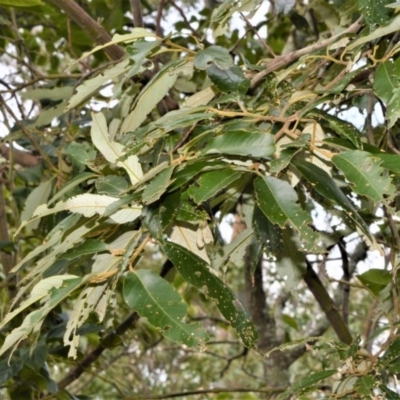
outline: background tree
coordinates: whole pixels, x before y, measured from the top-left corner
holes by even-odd
[[[400,168],[398,133],[400,108],[399,25],[398,4],[387,0],[273,1],[260,24],[250,22],[262,0],[225,1],[212,10],[189,2],[147,1],[0,0],[2,65],[1,106],[5,136],[1,145],[0,245],[3,274],[0,378],[3,398],[94,398],[133,399],[208,396],[222,399],[285,398],[398,398],[398,268],[400,243],[397,185]],[[232,221],[232,238],[226,242],[222,239],[221,221]],[[342,273],[331,276],[327,271],[329,263]]]

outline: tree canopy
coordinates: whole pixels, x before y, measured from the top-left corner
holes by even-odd
[[[2,319],[0,325],[0,395],[5,399],[154,399],[181,398],[252,399],[263,398],[294,399],[400,399],[398,268],[400,264],[399,202],[400,146],[400,3],[389,0],[271,0],[268,8],[262,0],[227,0],[220,3],[167,0],[0,0],[1,139],[0,196],[0,246]]]

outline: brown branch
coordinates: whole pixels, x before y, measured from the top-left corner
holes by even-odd
[[[105,44],[111,41],[111,37],[105,29],[88,14],[76,3],[72,0],[50,0],[54,5],[64,11],[71,20],[72,20],[86,32],[91,39],[98,44]],[[123,48],[117,45],[112,45],[105,48],[104,50],[111,60],[119,60],[125,57],[125,52]]]
[[[346,249],[346,244],[342,237],[338,244],[339,249],[341,254],[342,262],[343,275],[342,280],[348,284],[339,284],[343,291],[342,308],[342,316],[345,323],[348,327],[348,321],[350,290],[351,286],[349,284],[351,277],[349,266],[349,258]]]
[[[132,13],[133,15],[133,22],[135,27],[144,27],[142,14],[140,0],[130,0]]]
[[[158,6],[156,20],[156,27],[155,32],[157,36],[161,37],[162,35],[162,31],[161,22],[164,6],[164,4],[165,0],[160,0]]]
[[[324,312],[327,318],[338,337],[344,344],[351,344],[353,339],[347,326],[335,304],[335,303],[328,293],[326,289],[308,261],[306,261],[307,265],[307,270],[303,277],[303,278],[311,292]]]
[[[14,148],[10,149],[7,145],[1,143],[0,148],[0,154],[6,159],[10,161],[11,157],[13,162],[24,167],[33,167],[40,163],[40,158],[29,153],[28,152],[19,150]],[[12,151],[12,155],[10,154]]]
[[[275,58],[269,62],[266,69],[256,74],[251,80],[250,89],[253,89],[270,73],[288,65],[296,61],[303,56],[314,52],[322,49],[330,45],[343,36],[343,35],[351,33],[356,33],[362,26],[361,22],[363,17],[360,17],[357,21],[348,27],[347,29],[340,33],[329,38],[292,52],[288,54],[282,55]]]
[[[46,163],[49,169],[54,171],[58,174],[58,170],[54,166],[51,161],[48,155],[44,152],[42,148],[35,138],[27,128],[17,117],[14,112],[12,108],[8,106],[5,100],[0,96],[0,102],[7,112],[13,119],[15,123],[19,128],[27,137]]]
[[[250,388],[225,388],[205,389],[195,390],[176,393],[165,394],[163,395],[145,396],[141,395],[140,397],[134,396],[133,398],[132,396],[124,398],[124,400],[158,400],[174,398],[182,397],[192,395],[204,395],[208,394],[229,393],[255,393],[276,394],[285,391],[287,387],[273,387],[269,388],[262,389]]]
[[[188,30],[190,30],[194,37],[199,37],[199,33],[192,27],[185,14],[181,7],[180,7],[176,4],[174,0],[168,0],[169,3],[177,10],[181,17]]]

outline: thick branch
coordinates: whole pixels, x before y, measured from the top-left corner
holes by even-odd
[[[133,22],[135,27],[144,27],[142,14],[140,0],[130,0],[132,13],[133,15]]]
[[[24,167],[33,167],[37,165],[40,161],[39,157],[33,155],[27,152],[16,149],[10,149],[7,145],[3,144],[0,147],[0,153],[5,159],[9,160],[12,158],[13,163],[15,163]],[[12,155],[10,154],[12,151]]]
[[[69,18],[75,22],[79,26],[98,44],[105,44],[111,41],[111,37],[103,27],[97,22],[82,8],[72,0],[50,0],[53,4],[65,12]],[[105,48],[104,50],[111,60],[119,60],[125,56],[125,51],[120,46],[112,45]]]
[[[307,285],[325,314],[327,318],[338,337],[343,343],[348,344],[352,343],[352,337],[345,322],[344,321],[342,316],[336,306],[334,301],[330,296],[309,262],[307,262],[307,269],[303,278]]]

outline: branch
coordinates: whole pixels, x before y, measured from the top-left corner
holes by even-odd
[[[344,344],[351,344],[353,339],[346,324],[332,299],[316,273],[309,262],[306,259],[307,267],[306,273],[303,278],[311,292],[324,312],[327,318],[338,337]]]
[[[7,221],[6,208],[6,204],[4,196],[4,188],[2,183],[0,181],[0,241],[10,242],[9,229]],[[2,265],[4,274],[6,278],[8,277],[10,272],[14,265],[14,255],[4,251],[0,251],[0,261]],[[12,287],[12,285],[8,285],[10,298],[14,297],[15,291]]]
[[[275,394],[280,393],[286,390],[286,387],[273,387],[269,388],[262,389],[242,388],[224,388],[206,389],[187,391],[186,392],[172,393],[164,395],[145,396],[141,395],[140,397],[127,397],[123,400],[159,400],[173,398],[182,397],[192,395],[198,395],[216,393],[258,393]]]
[[[37,165],[40,161],[39,157],[33,155],[25,151],[22,151],[14,148],[10,149],[7,145],[3,144],[0,147],[0,154],[7,160],[12,159],[13,162],[20,165],[24,167],[33,167]]]
[[[348,284],[342,284],[339,286],[343,289],[342,312],[342,316],[345,323],[348,327],[348,313],[350,293],[350,287],[349,283],[351,278],[351,275],[349,267],[349,260],[348,255],[346,249],[346,244],[342,237],[339,241],[338,246],[341,254],[342,262],[343,275],[342,280]]]
[[[74,21],[79,26],[88,34],[90,38],[98,44],[105,44],[111,41],[111,37],[105,29],[88,14],[77,4],[72,0],[50,0],[54,5],[64,11],[70,19]],[[104,50],[111,60],[119,60],[125,57],[125,52],[123,48],[117,45],[112,45],[105,48]]]
[[[133,22],[135,27],[144,27],[142,14],[140,0],[132,0],[130,1],[131,5],[131,8],[133,16]]]
[[[108,347],[108,343],[113,343],[118,337],[122,335],[136,323],[139,318],[139,316],[136,312],[132,312],[113,332],[105,336],[101,341],[99,345],[80,362],[78,364],[74,370],[73,370],[61,380],[58,384],[58,389],[62,390],[70,384],[77,379],[87,370],[89,366],[95,362]],[[169,271],[173,268],[173,264],[168,260],[164,264],[162,270],[160,273],[160,277],[165,277]]]
[[[316,43],[299,50],[294,51],[288,54],[282,55],[275,58],[270,62],[268,64],[266,69],[258,73],[252,78],[250,86],[251,90],[255,88],[261,81],[263,79],[270,73],[288,65],[296,61],[303,56],[314,52],[322,49],[330,45],[340,38],[344,35],[351,33],[356,33],[362,26],[361,22],[363,17],[360,17],[359,19],[342,32],[329,38]]]

